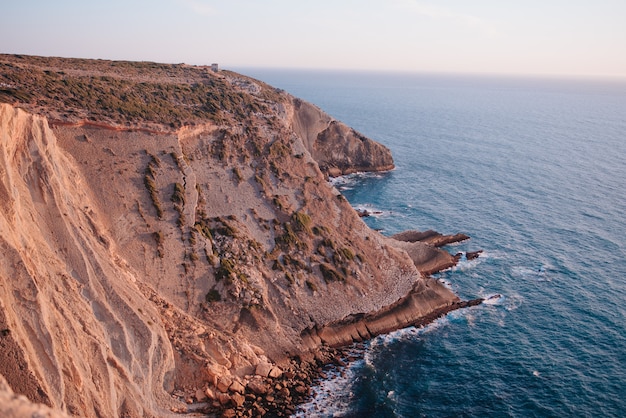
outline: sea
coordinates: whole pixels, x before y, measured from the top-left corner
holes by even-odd
[[[397,168],[386,173],[352,175],[332,180],[354,207],[376,214],[363,220],[387,236],[408,229],[433,229],[445,234],[467,233],[472,239],[447,249],[451,252],[484,250],[480,256],[434,276],[464,299],[489,298],[485,304],[451,313],[425,328],[400,330],[354,347],[353,361],[343,368],[328,370],[327,378],[314,387],[314,397],[295,414],[304,417],[625,417],[626,409],[626,80],[464,75],[249,69],[236,69],[315,104],[329,114],[391,149]]]

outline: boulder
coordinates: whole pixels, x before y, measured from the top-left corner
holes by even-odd
[[[274,378],[278,378],[283,374],[282,369],[281,369],[277,366],[273,366],[268,375],[269,377]]]
[[[216,395],[212,388],[206,388],[204,392],[207,398],[211,400],[215,400],[216,399]]]
[[[236,407],[242,407],[245,401],[245,397],[242,394],[238,393],[234,393],[231,397],[232,402],[233,402]]]
[[[195,393],[195,398],[197,402],[205,402],[208,398],[207,394],[203,390],[199,389],[197,389]]]
[[[479,250],[477,251],[471,252],[467,252],[466,255],[467,260],[472,260],[478,258],[483,251],[484,250]]]
[[[224,393],[217,393],[217,400],[219,401],[220,405],[225,406],[229,404],[231,402],[231,398],[228,394]]]
[[[230,385],[231,386],[227,389],[231,392],[242,394],[245,392],[245,388],[240,382],[236,381],[235,381]]]
[[[262,377],[268,377],[269,374],[272,369],[272,364],[263,362],[259,363],[256,367],[255,374]]]
[[[233,418],[237,416],[237,414],[235,410],[233,409],[227,409],[225,410],[224,410],[221,416],[223,418]]]
[[[267,393],[268,389],[267,385],[260,379],[251,379],[247,384],[247,388],[252,392],[257,395],[263,395]]]
[[[217,364],[207,364],[205,369],[208,376],[208,382],[214,386],[217,386],[217,381],[221,376],[229,374],[228,370],[224,366]]]
[[[232,378],[229,376],[221,376],[218,380],[216,387],[221,392],[227,392],[229,388],[233,382]]]

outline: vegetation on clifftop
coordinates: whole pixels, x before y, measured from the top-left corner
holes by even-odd
[[[50,109],[64,109],[61,118],[75,118],[96,121],[110,121],[117,124],[154,123],[176,128],[186,124],[200,123],[207,120],[221,121],[228,114],[240,117],[265,110],[263,103],[244,91],[236,90],[219,75],[212,72],[209,67],[180,64],[160,64],[148,62],[137,62],[30,57],[0,54],[0,102],[21,106],[43,107]],[[261,96],[277,98],[269,86],[265,86]]]

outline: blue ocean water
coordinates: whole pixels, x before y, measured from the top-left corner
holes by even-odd
[[[366,343],[364,356],[317,386],[315,399],[300,410],[300,416],[388,417],[461,417],[465,416],[560,417],[626,416],[626,98],[626,81],[615,81],[409,74],[286,71],[245,69],[239,70],[311,102],[392,150],[398,168],[386,174],[348,176],[339,185],[352,205],[381,213],[364,221],[388,235],[407,229],[435,229],[443,233],[465,232],[473,238],[449,251],[485,250],[482,256],[436,276],[464,299],[501,294],[502,299],[451,314],[425,329],[405,329]]]

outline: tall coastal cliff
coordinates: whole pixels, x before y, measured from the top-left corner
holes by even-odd
[[[269,384],[281,379],[282,398],[306,397],[307,387],[287,385],[308,363],[324,356],[319,347],[338,346],[413,323],[458,305],[458,297],[423,273],[455,264],[453,256],[426,243],[396,241],[368,228],[346,201],[326,180],[327,175],[393,169],[391,152],[311,105],[253,79],[229,72],[213,73],[206,67],[0,55],[0,373],[14,392],[60,412],[78,416],[175,416],[181,413],[255,407],[260,415],[269,407],[255,398],[277,389]],[[0,395],[16,398],[3,384]],[[0,410],[12,414],[9,401]]]

